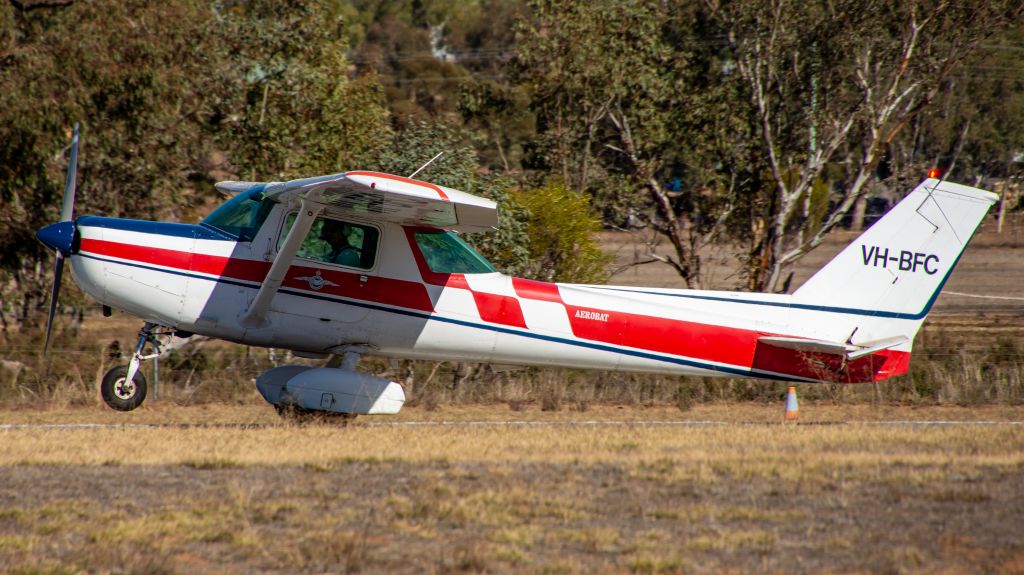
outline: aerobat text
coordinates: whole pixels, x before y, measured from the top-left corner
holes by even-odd
[[[576,310],[575,314],[575,318],[595,320],[598,321],[607,322],[609,318],[609,314],[607,313],[594,312],[585,310]]]

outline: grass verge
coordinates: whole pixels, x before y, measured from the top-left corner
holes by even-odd
[[[410,416],[446,414],[454,420],[508,419],[609,422],[605,424],[534,426],[378,426],[359,420],[351,426],[184,427],[73,429],[13,429],[0,433],[0,563],[13,572],[395,572],[654,573],[740,571],[813,572],[1020,572],[1024,565],[1024,545],[1017,535],[1024,526],[1024,427],[1014,425],[924,426],[748,424],[769,414],[733,409],[733,422],[708,428],[643,425],[664,412],[639,409],[555,413],[474,407],[462,413],[412,411]],[[965,409],[957,419],[984,419],[992,414]],[[906,408],[894,415],[906,420],[914,410]],[[252,415],[243,405],[234,420]]]

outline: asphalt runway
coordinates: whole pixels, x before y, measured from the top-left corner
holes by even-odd
[[[371,428],[432,427],[445,428],[562,427],[628,428],[641,427],[667,427],[690,428],[743,426],[860,426],[883,427],[961,427],[984,426],[1024,426],[1024,421],[999,421],[977,420],[960,421],[946,420],[906,420],[834,422],[830,421],[800,422],[736,422],[714,421],[666,421],[549,421],[545,422],[527,421],[457,421],[358,422],[351,425],[356,428],[363,427]],[[35,430],[180,429],[269,429],[285,427],[289,424],[237,423],[204,423],[130,424],[96,423],[67,423],[63,424],[0,424],[0,431]],[[315,425],[342,427],[328,422]]]

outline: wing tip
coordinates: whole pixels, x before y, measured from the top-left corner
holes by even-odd
[[[215,189],[223,193],[230,194],[237,194],[247,191],[264,184],[264,182],[237,181],[229,180],[227,181],[219,181],[214,184]]]

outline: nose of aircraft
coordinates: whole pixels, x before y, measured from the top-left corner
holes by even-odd
[[[50,248],[58,251],[65,256],[70,255],[74,239],[75,226],[74,221],[63,221],[57,223],[51,224],[38,230],[35,235],[41,242]]]

